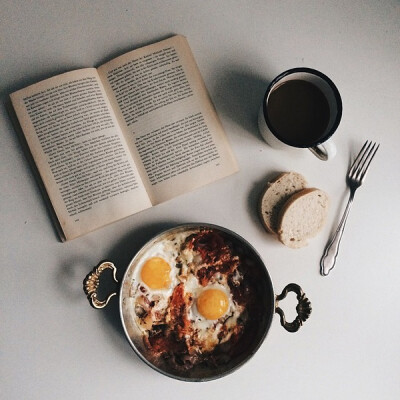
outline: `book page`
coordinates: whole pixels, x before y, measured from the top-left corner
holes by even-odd
[[[133,153],[146,188],[153,204],[157,204],[231,174],[237,171],[237,165],[224,131],[210,99],[199,71],[185,37],[179,35],[154,44],[132,51],[109,62],[98,68],[99,74]]]
[[[11,94],[11,100],[28,145],[46,190],[66,239],[71,239],[151,206],[142,182],[114,113],[107,99],[96,69],[89,68],[70,72],[48,79]]]

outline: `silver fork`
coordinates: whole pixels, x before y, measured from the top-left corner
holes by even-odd
[[[369,168],[371,162],[379,147],[379,144],[373,143],[369,141],[366,141],[347,174],[347,181],[350,191],[349,199],[346,207],[337,229],[329,242],[321,259],[320,266],[321,267],[320,271],[321,275],[326,276],[328,275],[335,265],[339,249],[340,240],[341,240],[347,219],[354,197],[356,191],[362,184]]]

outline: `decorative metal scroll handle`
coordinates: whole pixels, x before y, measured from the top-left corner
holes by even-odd
[[[281,294],[276,296],[275,308],[275,312],[280,315],[280,320],[281,324],[287,331],[292,332],[297,332],[303,324],[309,317],[312,310],[310,302],[303,291],[299,285],[292,283],[286,286],[283,290]],[[292,292],[296,293],[298,302],[297,307],[296,305],[297,316],[293,322],[287,322],[283,310],[278,306],[280,301],[287,297],[288,292]]]
[[[100,279],[101,274],[107,269],[111,269],[113,273],[113,280],[118,283],[116,276],[117,269],[112,262],[105,261],[103,262],[93,269],[93,271],[88,274],[84,280],[83,284],[83,288],[91,306],[97,309],[100,309],[105,307],[113,296],[117,294],[116,292],[111,293],[105,300],[99,300],[97,297],[97,290],[99,285]]]

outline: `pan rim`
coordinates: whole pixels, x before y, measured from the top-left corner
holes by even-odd
[[[177,226],[161,231],[145,243],[135,254],[129,263],[122,279],[119,295],[119,310],[121,321],[125,335],[130,345],[136,354],[143,362],[154,370],[168,377],[182,381],[189,382],[203,382],[215,380],[231,374],[250,360],[258,350],[264,341],[270,329],[275,311],[275,294],[273,284],[266,265],[261,256],[251,243],[235,232],[227,228],[215,224],[195,222],[176,225]],[[170,372],[160,368],[145,357],[133,341],[129,334],[123,311],[123,302],[125,297],[124,285],[128,276],[132,272],[131,268],[137,263],[137,259],[141,257],[144,252],[156,242],[174,232],[182,232],[186,230],[195,230],[203,228],[218,230],[236,239],[251,251],[255,257],[259,262],[260,267],[264,267],[263,269],[265,282],[269,289],[270,297],[267,304],[271,304],[268,316],[265,320],[262,335],[258,338],[258,342],[247,351],[247,355],[233,366],[224,371],[213,374],[209,376],[203,377],[184,376]]]

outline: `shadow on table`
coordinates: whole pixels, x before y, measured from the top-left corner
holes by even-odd
[[[264,94],[269,83],[269,80],[239,66],[231,66],[220,70],[216,71],[216,82],[213,91],[217,107],[220,114],[236,123],[248,132],[261,140],[258,131],[257,120],[258,112],[263,100]]]

